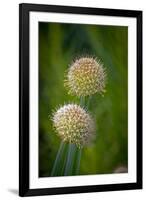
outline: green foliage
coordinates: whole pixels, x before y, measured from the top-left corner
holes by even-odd
[[[92,25],[69,24],[47,23],[41,23],[39,25],[39,176],[43,177],[50,176],[54,162],[60,143],[60,138],[57,137],[52,125],[51,116],[54,109],[59,106],[72,101],[79,103],[79,98],[68,95],[66,90],[63,85],[65,72],[74,59],[81,56],[89,55],[96,57],[102,61],[107,73],[107,79],[106,92],[103,98],[100,94],[93,95],[91,99],[88,108],[94,117],[96,122],[96,129],[97,136],[95,141],[92,146],[86,147],[82,150],[80,174],[94,174],[113,173],[118,166],[127,166],[128,162],[128,122],[128,93],[127,81],[128,71],[128,62],[127,58],[128,52],[128,29],[127,27]]]

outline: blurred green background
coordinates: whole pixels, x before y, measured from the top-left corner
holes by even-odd
[[[49,176],[60,144],[60,139],[53,130],[51,116],[54,109],[65,102],[79,102],[78,98],[68,95],[63,83],[64,79],[64,74],[72,61],[77,58],[85,55],[96,57],[102,61],[107,73],[107,80],[106,91],[104,97],[98,94],[92,96],[90,103],[89,109],[96,121],[96,129],[97,136],[95,141],[92,146],[83,148],[81,160],[80,174],[98,174],[113,173],[119,166],[123,166],[127,167],[128,161],[128,112],[127,108],[128,104],[127,88],[128,74],[128,27],[118,26],[85,25],[75,24],[45,23],[40,21],[39,26],[39,177],[45,177]]]

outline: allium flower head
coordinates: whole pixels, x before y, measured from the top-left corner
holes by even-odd
[[[54,114],[53,117],[53,123],[56,130],[58,134],[62,139],[62,140],[67,142],[76,144],[79,147],[81,147],[90,143],[93,139],[95,135],[95,129],[94,122],[90,115],[82,108],[78,105],[74,104],[67,104],[69,105],[65,105],[57,110]]]
[[[105,92],[105,71],[102,64],[98,61],[96,61],[96,59],[89,57],[83,57],[79,59],[78,59],[70,66],[68,70],[67,75],[65,82],[65,85],[68,89],[70,94],[78,96],[83,96],[92,95],[96,93],[97,92],[101,93]]]

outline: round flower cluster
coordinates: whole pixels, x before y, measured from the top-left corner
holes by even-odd
[[[97,92],[101,93],[105,92],[105,80],[106,74],[105,76],[105,71],[102,64],[98,61],[97,63],[96,59],[95,59],[88,57],[83,57],[81,58],[76,60],[69,68],[67,74],[66,80],[64,85],[68,88],[69,94],[79,96],[83,96],[92,95],[96,93]]]
[[[94,122],[90,115],[82,108],[78,105],[74,104],[67,104],[69,105],[65,105],[57,110],[54,114],[53,117],[53,123],[56,130],[58,134],[62,139],[62,140],[67,142],[76,144],[79,147],[81,147],[88,144],[94,139],[95,133],[95,129]]]

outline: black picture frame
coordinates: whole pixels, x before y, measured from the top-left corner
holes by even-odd
[[[138,189],[142,189],[142,11],[131,10],[111,9],[96,8],[78,7],[63,6],[51,5],[27,4],[20,4],[19,7],[19,195],[22,196],[48,195],[78,193],[96,192],[107,191],[125,190]],[[29,60],[30,56],[29,51],[29,41],[30,43],[29,34],[29,15],[30,11],[49,12],[71,13],[78,14],[97,15],[112,16],[127,17],[136,18],[137,24],[137,98],[136,96],[137,102],[137,181],[133,183],[114,184],[102,185],[98,185],[66,187],[56,188],[30,189],[29,182],[29,178],[30,174],[29,169],[29,128],[30,124],[29,119],[29,82],[30,84],[29,75]]]

